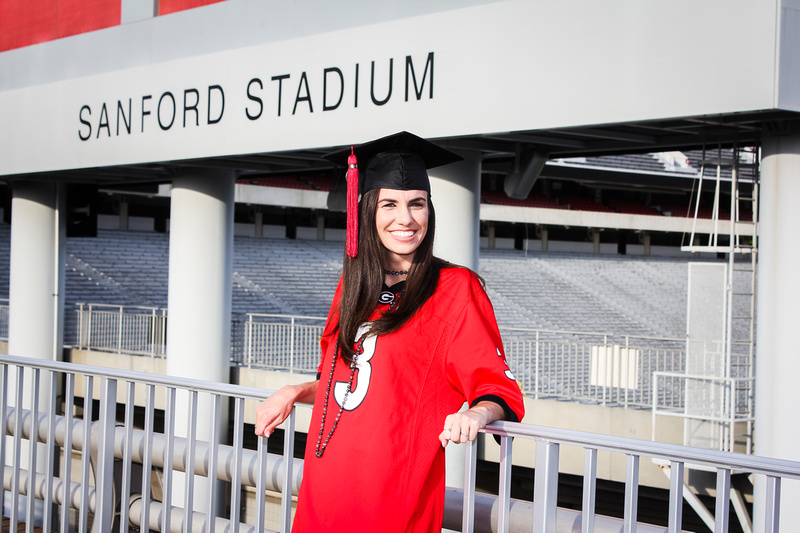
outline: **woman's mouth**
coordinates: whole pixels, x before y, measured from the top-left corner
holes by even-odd
[[[390,234],[394,237],[401,240],[406,239],[408,239],[414,236],[415,232],[416,231],[408,230],[398,230],[396,231],[391,231]]]

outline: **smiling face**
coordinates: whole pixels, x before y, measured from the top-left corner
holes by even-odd
[[[384,249],[384,268],[392,270],[407,270],[411,265],[414,254],[427,233],[429,212],[428,193],[423,190],[404,191],[391,189],[380,189],[376,217],[376,227],[380,241]]]

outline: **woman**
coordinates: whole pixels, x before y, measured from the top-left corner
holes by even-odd
[[[506,363],[494,314],[479,277],[471,271],[432,256],[435,219],[426,169],[460,159],[457,155],[405,132],[355,148],[359,160],[369,159],[359,209],[360,226],[357,255],[346,257],[321,342],[323,355],[316,382],[283,387],[259,406],[255,434],[267,436],[289,415],[295,402],[314,403],[293,532],[441,531],[444,496],[444,449],[448,444],[473,441],[481,428],[498,419],[519,421],[525,413],[520,390]],[[465,401],[471,406],[465,412],[458,412]]]

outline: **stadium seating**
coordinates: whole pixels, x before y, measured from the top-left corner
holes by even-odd
[[[613,210],[606,206],[589,198],[581,196],[563,196],[558,199],[561,204],[569,206],[569,209],[574,210],[602,212],[613,212]]]
[[[557,252],[527,252],[483,249],[480,258],[480,273],[485,279],[499,322],[502,326],[653,336],[675,338],[684,336],[685,330],[687,264],[692,257],[640,257]],[[234,242],[232,289],[234,313],[274,313],[313,316],[325,316],[340,273],[343,255],[341,243],[237,236]],[[70,238],[67,243],[66,268],[66,303],[76,302],[167,307],[169,238],[167,234],[101,230],[97,238]],[[0,225],[0,260],[5,267],[0,268],[0,297],[8,296],[9,225]]]
[[[653,208],[648,206],[642,202],[638,202],[630,200],[613,199],[608,201],[608,204],[611,209],[620,213],[633,214],[640,215],[661,216],[660,212]]]
[[[556,209],[566,209],[566,206],[561,205],[555,200],[546,197],[542,195],[532,194],[526,199],[521,200],[509,198],[504,192],[486,190],[481,193],[481,203],[497,205],[529,207]]]

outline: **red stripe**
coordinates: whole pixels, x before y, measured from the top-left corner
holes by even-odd
[[[225,0],[159,0],[159,15],[164,15],[176,12],[199,7],[220,2]]]
[[[0,4],[0,52],[118,25],[120,24],[120,0],[3,0]]]

